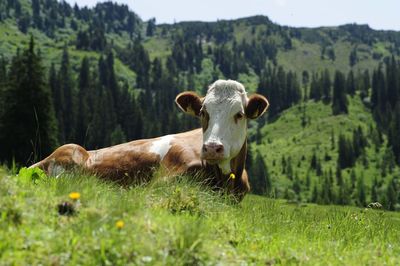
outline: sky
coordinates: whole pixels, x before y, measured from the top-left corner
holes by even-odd
[[[183,21],[215,21],[219,19],[233,19],[256,15],[266,15],[274,22],[281,25],[300,27],[335,26],[349,23],[368,24],[374,29],[395,30],[400,31],[400,0],[196,0],[115,0],[113,1],[126,4],[145,21],[155,16],[157,24],[166,23],[171,23]],[[79,6],[93,6],[100,0],[65,0],[73,5],[76,1]]]

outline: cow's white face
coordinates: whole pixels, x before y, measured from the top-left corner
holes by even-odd
[[[211,164],[217,164],[224,174],[228,174],[231,172],[230,165],[230,161],[238,155],[246,140],[247,130],[247,119],[253,119],[258,117],[265,112],[269,104],[265,97],[257,94],[248,98],[244,87],[241,83],[230,80],[218,80],[210,86],[205,97],[201,98],[196,94],[192,92],[185,92],[178,95],[175,101],[181,109],[190,114],[200,117],[203,130],[203,146],[201,155],[204,160]]]

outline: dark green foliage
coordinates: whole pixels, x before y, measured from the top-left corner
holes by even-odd
[[[393,115],[392,120],[389,127],[388,138],[389,144],[392,147],[396,160],[397,163],[400,164],[400,140],[399,142],[400,134],[400,100],[396,105]]]
[[[356,160],[356,156],[354,150],[354,148],[352,142],[345,137],[345,135],[341,134],[339,135],[338,144],[338,164],[340,167],[342,169],[354,166]]]
[[[32,162],[49,154],[57,146],[57,127],[55,119],[50,89],[44,80],[45,74],[40,57],[35,51],[34,41],[32,36],[28,48],[21,53],[17,53],[12,60],[9,73],[7,86],[4,92],[4,110],[0,119],[0,124],[2,127],[0,131],[1,160],[5,160],[10,161],[14,159],[18,162],[24,164]]]
[[[323,100],[325,104],[331,101],[332,97],[331,81],[330,76],[328,69],[325,69],[325,70],[319,73],[313,73],[313,74],[310,87],[310,96],[309,94],[310,99],[313,99],[317,101],[319,100]]]
[[[354,47],[350,53],[349,58],[349,63],[352,68],[355,64],[356,64],[358,60],[357,51],[357,47]]]
[[[352,96],[354,96],[356,89],[355,79],[354,74],[352,70],[350,70],[347,77],[346,82],[346,92]]]
[[[364,182],[364,177],[363,172],[359,177],[357,181],[356,192],[356,202],[358,206],[365,207],[366,205],[366,190]]]
[[[362,128],[359,126],[358,128],[353,131],[352,144],[355,158],[357,158],[361,156],[364,151],[365,147],[367,147],[368,143],[367,138],[364,136]]]
[[[390,210],[395,210],[395,207],[398,202],[398,185],[395,178],[392,178],[387,187],[386,194],[386,198],[387,204],[386,208]]]
[[[154,32],[156,28],[156,20],[157,19],[153,18],[151,19],[147,22],[146,35],[147,36],[153,36],[154,34]]]
[[[333,90],[332,109],[333,116],[334,115],[343,114],[347,114],[348,112],[348,100],[347,100],[345,92],[346,92],[345,85],[345,81],[346,83],[345,77],[343,73],[339,71],[336,71],[335,74]]]
[[[58,83],[57,90],[60,90],[55,94],[59,94],[62,99],[59,104],[60,105],[56,104],[57,117],[62,116],[64,132],[60,134],[65,139],[59,139],[60,143],[72,142],[75,138],[75,132],[77,123],[76,118],[76,114],[77,110],[76,105],[77,101],[76,96],[76,90],[70,64],[69,55],[68,51],[65,45],[63,52],[60,69],[58,73]]]
[[[140,40],[136,40],[133,44],[129,44],[127,48],[119,52],[119,58],[133,70],[134,70],[137,75],[136,84],[137,88],[148,89],[150,81],[149,73],[151,64],[148,52],[144,48]]]
[[[388,134],[388,143],[392,148],[397,164],[400,164],[400,148],[398,138],[400,131],[400,77],[399,79],[400,71],[400,63],[395,60],[394,57],[386,58],[385,67],[386,72],[383,70],[383,66],[379,65],[377,69],[374,70],[372,80],[372,88],[371,103],[373,110],[374,117],[381,130]],[[378,138],[373,138],[377,143]]]
[[[300,88],[297,77],[295,73],[291,72],[286,73],[282,67],[274,68],[269,66],[263,70],[260,79],[257,90],[260,94],[264,95],[268,95],[269,101],[275,103],[269,107],[269,115],[273,117],[285,109],[300,101],[301,97]]]
[[[351,200],[351,190],[347,182],[343,182],[340,186],[338,184],[338,195],[336,199],[336,203],[342,205],[348,205],[352,203]]]
[[[94,104],[93,99],[93,85],[91,81],[89,62],[88,58],[84,57],[81,63],[80,71],[78,79],[78,88],[77,119],[77,123],[75,135],[75,142],[81,145],[85,145],[85,141],[92,117],[93,107]]]
[[[330,76],[328,69],[325,69],[323,73],[322,74],[320,83],[321,81],[322,85],[322,96],[323,100],[325,103],[329,103],[331,101],[332,97],[331,81]]]
[[[98,25],[96,26],[90,26],[88,30],[84,31],[79,31],[77,35],[76,43],[76,47],[77,49],[86,50],[103,51],[106,47],[107,43],[105,36],[104,25]]]
[[[260,153],[258,152],[257,151],[254,162],[252,164],[252,168],[250,168],[250,180],[252,185],[252,189],[253,193],[261,195],[268,195],[271,193],[272,189],[272,185],[271,178],[266,165]]]
[[[333,190],[333,181],[331,176],[326,173],[324,173],[323,178],[322,188],[320,192],[321,193],[320,198],[322,204],[330,204],[334,202],[335,202],[335,196]]]
[[[371,202],[378,202],[378,187],[379,189],[378,185],[377,178],[375,177],[372,184],[371,189]]]

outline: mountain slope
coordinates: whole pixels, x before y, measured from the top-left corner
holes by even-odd
[[[349,115],[332,115],[331,105],[321,102],[309,101],[292,107],[283,112],[278,118],[262,127],[259,133],[262,137],[260,142],[253,144],[252,149],[259,152],[265,161],[274,189],[273,194],[278,197],[307,201],[311,200],[314,186],[321,190],[326,178],[331,178],[332,193],[340,197],[340,185],[337,180],[337,169],[339,149],[339,136],[343,135],[351,141],[354,137],[354,133],[360,127],[368,143],[356,161],[355,166],[340,171],[342,178],[349,188],[352,203],[357,203],[358,198],[356,184],[359,179],[363,179],[367,203],[378,199],[372,199],[371,191],[374,180],[381,185],[379,201],[384,202],[386,187],[392,177],[397,177],[400,173],[398,166],[392,169],[388,166],[393,157],[387,157],[391,150],[386,147],[386,139],[379,141],[379,134],[369,109],[361,101],[358,95],[349,98]],[[300,197],[294,196],[293,187],[298,180],[300,184]],[[321,168],[317,170],[313,165],[313,157]],[[252,134],[257,134],[253,129]]]

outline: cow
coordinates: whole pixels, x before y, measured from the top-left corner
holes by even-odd
[[[31,166],[43,169],[49,175],[57,175],[68,169],[79,168],[105,179],[123,182],[123,183],[151,178],[154,169],[161,168],[167,171],[169,175],[187,174],[201,178],[208,184],[217,189],[225,189],[231,193],[240,201],[250,189],[245,163],[247,150],[247,120],[259,118],[267,109],[269,104],[264,96],[257,94],[248,97],[245,88],[241,83],[231,80],[218,80],[210,85],[205,96],[201,97],[194,92],[187,91],[178,94],[175,100],[177,105],[183,112],[199,118],[201,123],[201,128],[181,133],[168,135],[156,138],[137,140],[101,149],[88,151],[79,145],[75,144],[67,144],[57,148],[50,156]]]

